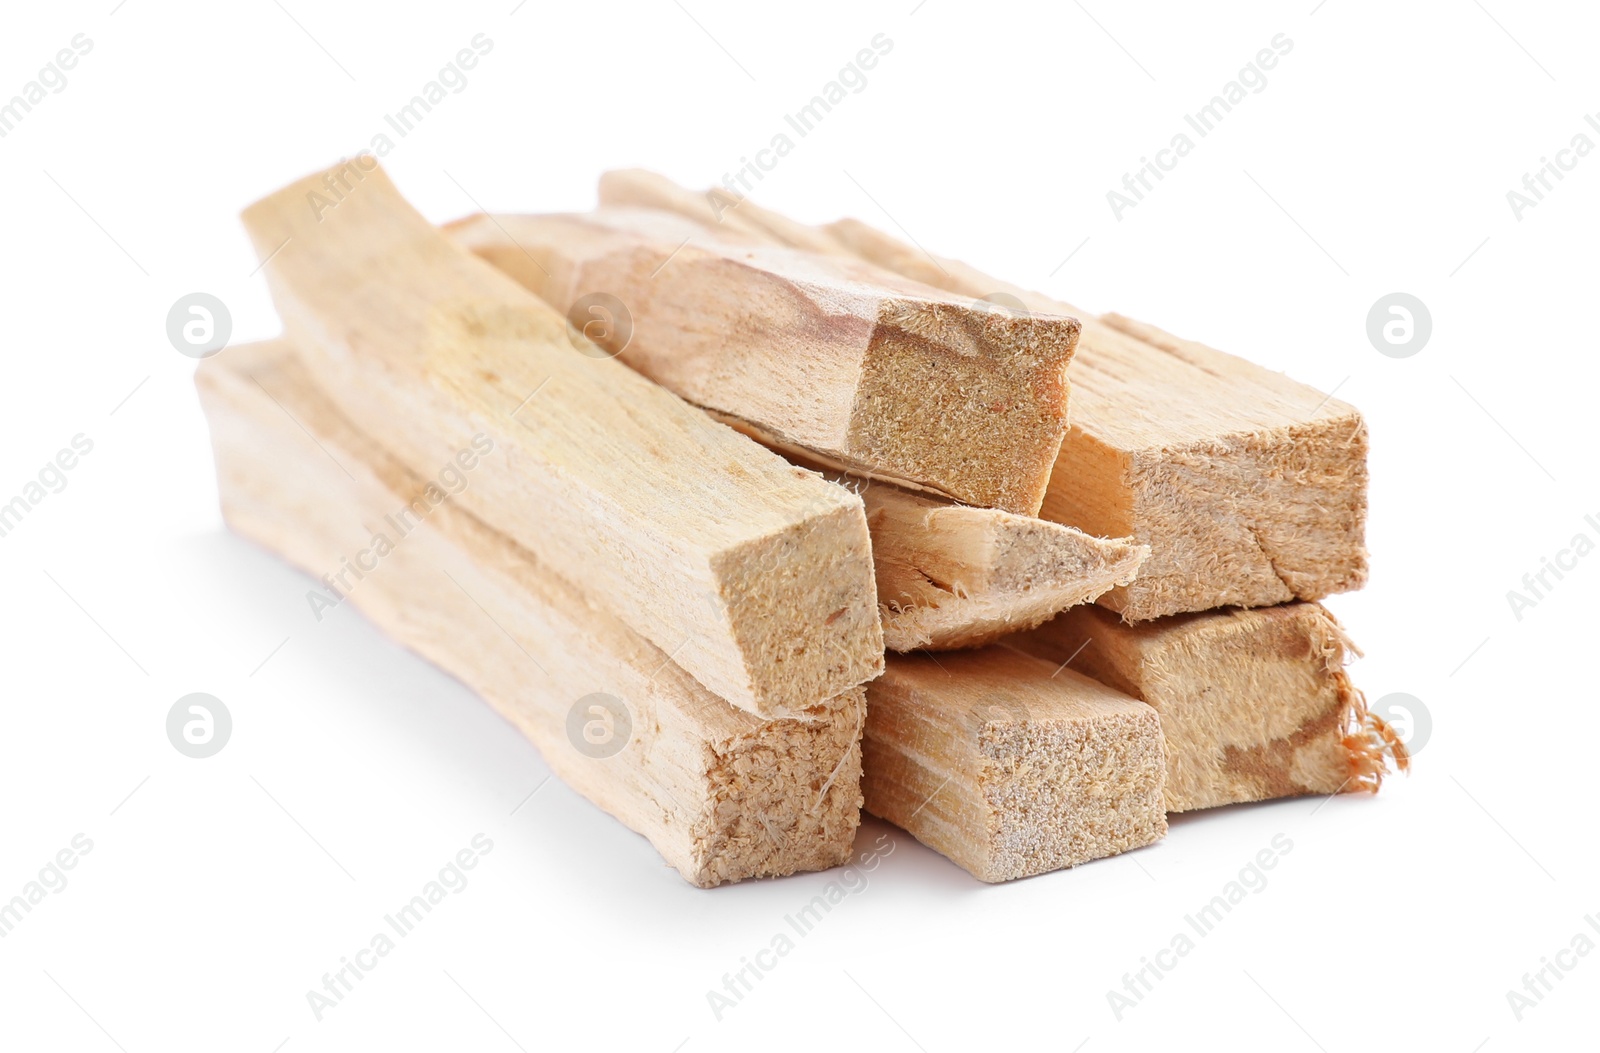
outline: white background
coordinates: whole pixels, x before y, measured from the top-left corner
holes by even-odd
[[[7,97],[81,31],[94,49],[0,144],[4,382],[0,384],[0,501],[12,497],[80,431],[95,448],[0,546],[4,663],[0,899],[14,895],[79,832],[94,842],[69,879],[0,943],[0,1045],[17,1050],[612,1049],[1147,1049],[1194,1048],[1503,1050],[1592,1048],[1600,954],[1587,957],[1518,1023],[1505,997],[1600,911],[1591,813],[1598,556],[1584,560],[1518,621],[1505,594],[1600,516],[1594,468],[1596,157],[1588,157],[1520,220],[1505,196],[1600,111],[1593,13],[1582,6],[1462,0],[1205,4],[812,3],[790,7],[722,2],[373,4],[100,2],[10,5],[0,37],[0,98]],[[1091,310],[1117,310],[1283,370],[1364,409],[1372,428],[1371,587],[1329,603],[1369,653],[1353,672],[1372,699],[1403,691],[1422,699],[1434,727],[1410,778],[1390,780],[1381,796],[1291,801],[1182,817],[1159,846],[1068,872],[987,888],[897,830],[867,819],[859,848],[887,834],[894,853],[737,1007],[716,1021],[705,998],[830,879],[819,874],[698,892],[635,836],[553,780],[536,752],[459,684],[381,636],[347,605],[318,626],[303,602],[308,580],[222,528],[191,363],[166,341],[165,313],[178,296],[204,289],[231,307],[236,344],[278,327],[236,212],[263,193],[356,151],[478,32],[494,50],[384,161],[404,193],[440,222],[474,210],[582,210],[605,168],[643,164],[695,187],[721,181],[880,32],[894,50],[759,186],[756,201],[815,222],[850,214]],[[479,831],[495,843],[470,881],[319,1024],[304,996]],[[1144,201],[1116,220],[1105,196],[1280,32],[1294,50]],[[1257,891],[1118,1022],[1105,997],[1280,832],[1295,846]],[[233,739],[217,757],[191,761],[167,743],[166,711],[193,690],[220,696],[234,715]],[[1419,295],[1432,311],[1432,340],[1413,358],[1380,356],[1364,333],[1369,306],[1396,290]]]

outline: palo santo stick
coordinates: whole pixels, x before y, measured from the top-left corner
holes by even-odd
[[[891,655],[884,676],[868,685],[868,717],[863,749],[863,789],[866,810],[899,826],[984,881],[996,882],[1047,872],[1153,843],[1167,832],[1162,792],[1165,770],[1159,721],[1151,707],[1070,671],[1000,646],[940,656]]]
[[[867,531],[859,498],[783,461],[614,361],[579,336],[550,307],[448,239],[407,205],[380,169],[357,162],[290,186],[246,210],[245,217],[289,332],[343,412],[370,434],[383,435],[403,461],[418,471],[444,462],[476,432],[487,433],[506,453],[506,467],[484,472],[462,499],[469,510],[571,577],[723,699],[762,716],[794,714],[878,674],[882,659]]]
[[[1066,608],[1091,601],[1112,588],[1132,581],[1149,550],[1126,539],[1100,539],[1066,526],[995,510],[963,507],[879,484],[863,491],[873,539],[877,583],[886,647],[894,651],[937,650],[974,647],[1039,624]]]
[[[1318,603],[1301,602],[1252,610],[1230,609],[1172,616],[1132,626],[1105,610],[1089,606],[1069,611],[1042,627],[1007,642],[1057,664],[1070,660],[1070,667],[1150,704],[1159,713],[1167,752],[1166,807],[1171,812],[1290,796],[1378,790],[1386,769],[1385,752],[1393,755],[1401,771],[1409,767],[1406,750],[1382,720],[1369,712],[1343,667],[1350,653],[1357,653],[1339,623]]]
[[[1066,425],[1066,368],[1077,339],[1078,323],[1072,318],[995,312],[855,260],[835,259],[708,234],[703,225],[656,209],[619,209],[578,216],[474,216],[451,226],[452,235],[565,313],[591,293],[619,299],[631,316],[631,336],[619,352],[627,364],[690,401],[744,422],[774,446],[802,450],[836,467],[921,488],[972,504],[1032,515],[1038,510]]]
[[[1096,601],[1132,621],[1226,605],[1264,606],[1356,589],[1365,583],[1366,429],[1356,409],[1268,369],[1113,315],[1099,320],[1075,307],[984,274],[962,262],[930,256],[856,220],[845,220],[796,235],[798,225],[741,199],[735,207],[708,207],[715,194],[667,193],[661,177],[629,172],[610,174],[601,181],[602,204],[670,207],[702,221],[720,219],[722,230],[864,259],[911,279],[969,297],[1012,297],[1029,311],[1072,315],[1082,320],[1082,335],[1071,373],[1073,391],[1071,425],[1039,515],[1100,536],[1129,536],[1153,552],[1132,585],[1112,590]]]
[[[932,266],[920,253],[857,221],[842,221],[825,228],[836,240],[874,262],[944,288],[977,296],[1008,293],[1033,311],[1074,311],[1084,322],[1073,379],[1072,423],[1040,515],[1096,533],[1128,535],[1152,547],[1152,555],[1132,585],[1109,593],[1098,601],[1132,621],[1229,605],[1253,607],[1321,597],[1362,587],[1366,579],[1367,432],[1358,410],[1269,369],[1112,314],[1098,320],[1064,303],[992,278],[954,260]]]
[[[1066,526],[996,510],[975,508],[913,493],[886,482],[853,483],[848,475],[830,474],[832,480],[857,487],[866,502],[886,648],[896,651],[939,650],[980,646],[1007,634],[1036,626],[1064,608],[1089,601],[1133,579],[1149,548],[1120,540],[1100,539]],[[601,199],[677,212],[731,243],[770,242],[774,236],[806,251],[839,250],[825,234],[770,213],[717,189],[698,196],[651,172],[632,170],[607,173],[601,180]],[[571,286],[571,279],[544,281],[534,276],[530,285],[543,294],[553,286]],[[790,458],[807,467],[823,466],[791,451]],[[557,275],[560,261],[547,259],[546,268]],[[506,267],[518,266],[508,254]]]
[[[1102,539],[1064,525],[993,509],[975,508],[830,469],[800,454],[789,453],[790,460],[860,494],[866,508],[885,647],[891,651],[942,650],[977,647],[1040,624],[1065,608],[1089,601],[1133,579],[1150,550],[1127,539]]]
[[[807,719],[762,720],[714,697],[658,649],[557,576],[533,555],[463,510],[460,499],[494,469],[499,449],[465,473],[467,489],[452,498],[426,496],[433,483],[406,468],[339,414],[286,344],[236,347],[200,366],[196,379],[212,429],[224,513],[231,527],[316,575],[378,547],[368,524],[380,531],[388,550],[348,593],[349,600],[389,634],[466,682],[530,738],[561,779],[646,838],[689,882],[703,887],[746,878],[828,868],[848,861],[859,815],[859,741],[865,693],[856,687],[810,709]],[[605,716],[583,706],[585,700],[613,713],[591,738],[585,726]]]
[[[849,259],[859,258],[852,252],[842,251],[838,242],[825,231],[792,220],[754,205],[750,200],[718,187],[699,194],[681,187],[663,176],[641,169],[604,172],[599,183],[599,201],[601,206],[643,207],[678,213],[728,236],[769,243],[775,242],[806,251]]]
[[[1126,539],[1100,539],[1063,525],[992,509],[973,508],[905,490],[886,483],[829,474],[838,483],[857,486],[866,506],[885,643],[889,651],[940,650],[977,647],[1011,633],[1035,627],[1068,607],[1089,602],[1109,589],[1132,581],[1149,550]]]

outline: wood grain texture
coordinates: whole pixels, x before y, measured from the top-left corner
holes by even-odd
[[[868,685],[868,717],[863,749],[863,789],[866,810],[899,826],[984,881],[996,882],[1047,872],[1150,844],[1166,834],[1162,787],[1166,771],[1159,721],[1151,707],[1069,670],[1000,646],[939,656],[890,655],[884,676]]]
[[[845,220],[808,230],[804,245],[835,256],[852,255],[954,294],[1010,300],[1028,310],[1079,317],[1083,329],[1071,371],[1072,420],[1039,515],[1102,536],[1129,536],[1153,550],[1135,581],[1097,600],[1130,621],[1230,605],[1252,607],[1315,599],[1361,587],[1366,581],[1367,431],[1358,410],[1283,375],[1114,314],[1098,318],[1069,304],[984,274],[961,262],[930,255],[856,220]],[[602,203],[673,208],[705,219],[708,196],[667,192],[660,178],[622,172],[601,180]],[[723,229],[798,245],[794,224],[745,200],[720,211]]]
[[[1319,603],[1298,602],[1276,607],[1181,614],[1129,626],[1099,607],[1072,609],[1039,629],[1011,638],[1008,643],[1054,663],[1070,661],[1070,667],[1150,704],[1160,714],[1167,755],[1166,808],[1172,812],[1299,795],[1378,790],[1391,756],[1402,770],[1409,764],[1404,748],[1382,721],[1370,712],[1343,667],[1355,650],[1341,626]]]
[[[971,504],[1033,515],[1039,507],[1066,428],[1066,369],[1077,340],[1078,323],[1070,317],[994,310],[850,258],[830,258],[751,240],[730,227],[710,228],[691,218],[655,209],[607,208],[580,216],[475,216],[450,226],[452,236],[566,313],[585,296],[604,293],[622,301],[631,317],[631,335],[618,354],[628,365],[690,401],[758,428],[770,444],[804,450],[841,468],[929,490]]]
[[[860,480],[873,546],[876,581],[886,648],[898,652],[971,648],[1038,625],[1068,607],[1089,602],[1114,587],[1133,581],[1149,549],[1124,539],[1101,539],[1066,526],[993,509],[974,508],[900,489],[890,484]]]
[[[1357,409],[1248,361],[1113,315],[1098,319],[1080,310],[1084,328],[1073,370],[1072,424],[1040,515],[1093,532],[1129,536],[1152,547],[1152,555],[1133,584],[1098,601],[1132,621],[1229,605],[1252,607],[1314,599],[1363,586],[1368,568],[1364,539],[1367,498],[1367,430]],[[842,244],[882,265],[974,295],[1001,293],[1014,296],[1030,310],[1077,311],[1071,305],[1001,281],[950,259],[931,266],[924,255],[856,221],[842,221],[826,228]]]
[[[375,530],[391,548],[348,591],[347,599],[383,630],[475,689],[531,740],[561,779],[646,838],[684,878],[697,886],[832,867],[848,860],[859,815],[859,740],[865,700],[859,686],[810,708],[804,719],[762,720],[715,697],[668,657],[536,557],[465,510],[463,498],[507,452],[498,448],[465,473],[465,489],[446,499],[433,480],[414,473],[339,413],[286,343],[233,348],[201,364],[196,379],[212,430],[224,513],[230,526],[316,577],[374,550]],[[621,752],[598,757],[577,747],[568,716],[581,699],[606,694],[624,703],[632,724]]]
[[[491,435],[505,453],[504,466],[484,473],[462,499],[468,509],[552,566],[562,567],[628,625],[660,647],[716,695],[762,716],[792,715],[877,675],[883,658],[868,537],[860,498],[792,466],[604,355],[539,299],[452,242],[407,205],[370,158],[298,182],[249,208],[246,218],[288,332],[340,409],[367,432],[382,436],[414,471],[432,473],[479,431]]]
[[[1070,527],[995,509],[977,508],[832,469],[799,453],[789,452],[791,461],[859,494],[866,508],[885,645],[891,651],[944,650],[980,647],[1006,635],[1037,626],[1068,607],[1087,602],[1134,579],[1149,550],[1126,539],[1100,539]]]
[[[814,253],[848,259],[859,259],[854,253],[840,252],[838,242],[827,232],[759,207],[748,197],[735,194],[722,187],[714,187],[702,193],[693,192],[656,173],[641,169],[606,171],[599,180],[599,202],[601,206],[642,207],[677,213],[732,236],[759,243],[778,243]]]

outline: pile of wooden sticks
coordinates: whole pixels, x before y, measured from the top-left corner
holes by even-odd
[[[1354,408],[1242,360],[1118,316],[1096,316],[908,247],[855,220],[808,228],[721,192],[694,193],[644,171],[610,172],[589,215],[473,216],[440,230],[413,210],[369,157],[291,185],[244,212],[286,329],[280,341],[227,349],[198,370],[228,524],[324,580],[312,611],[349,601],[390,634],[472,686],[530,738],[562,779],[640,834],[696,886],[847,863],[863,806],[988,882],[1033,875],[1150,844],[1165,835],[1167,813],[1294,795],[1373,790],[1406,752],[1343,671],[1354,646],[1316,599],[1365,582],[1366,429]]]

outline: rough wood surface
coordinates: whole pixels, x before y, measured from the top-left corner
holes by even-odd
[[[1070,661],[1070,667],[1150,704],[1160,715],[1167,756],[1166,801],[1171,812],[1298,795],[1362,791],[1377,792],[1386,770],[1386,753],[1404,770],[1408,763],[1404,748],[1381,720],[1369,712],[1343,667],[1354,649],[1340,625],[1320,604],[1303,602],[1252,610],[1230,609],[1174,616],[1127,626],[1106,610],[1089,607],[1069,611],[1044,626],[1007,642],[1054,663]]]
[[[451,226],[452,236],[566,313],[585,296],[602,293],[619,299],[631,318],[631,337],[617,349],[624,362],[692,402],[745,421],[776,446],[803,449],[841,468],[934,491],[968,503],[1031,515],[1038,511],[1066,426],[1066,371],[1079,328],[1074,318],[994,310],[853,259],[823,257],[738,236],[732,228],[710,229],[689,217],[654,209],[620,208],[578,216],[474,216]]]
[[[934,257],[858,221],[846,220],[809,230],[803,243],[814,251],[851,255],[952,293],[1013,303],[1030,311],[1073,315],[1083,323],[1072,371],[1072,420],[1039,515],[1101,536],[1129,536],[1153,550],[1134,583],[1103,595],[1098,601],[1132,621],[1229,605],[1253,607],[1317,598],[1358,588],[1366,581],[1367,432],[1359,411],[1308,386],[1230,355],[1111,314],[1099,319],[1071,305],[994,278],[956,260]],[[623,172],[601,181],[602,202],[673,208],[705,220],[708,195],[672,196],[658,178]],[[745,200],[720,212],[724,227],[794,245],[794,224]]]
[[[1153,843],[1166,833],[1162,788],[1166,768],[1158,719],[1151,707],[1068,670],[1000,646],[940,656],[890,655],[884,676],[868,686],[868,717],[863,750],[863,789],[866,810],[899,826],[986,882],[1002,881],[1047,872]]]
[[[759,242],[776,242],[807,251],[849,259],[861,258],[852,253],[839,251],[839,243],[828,232],[793,220],[755,205],[748,197],[736,195],[724,188],[714,187],[703,193],[695,193],[658,174],[642,169],[628,169],[605,172],[599,180],[599,202],[601,206],[643,207],[678,213],[710,227]]]
[[[458,496],[429,505],[430,480],[415,475],[338,413],[285,343],[233,348],[201,365],[196,378],[212,428],[224,512],[230,526],[317,576],[374,547],[374,529],[393,546],[350,590],[348,600],[390,635],[463,680],[531,739],[560,778],[649,840],[687,880],[699,886],[836,866],[848,860],[859,815],[859,738],[865,703],[859,686],[812,708],[805,719],[762,720],[713,696],[653,645],[601,608],[536,557],[464,510]],[[632,729],[599,726],[602,733],[627,737],[620,751],[605,757],[579,748],[568,717],[583,698],[607,694],[625,704]],[[466,472],[468,492],[489,463]]]
[[[871,531],[878,594],[886,647],[892,651],[941,650],[975,647],[1040,624],[1062,610],[1092,600],[1112,588],[1132,581],[1149,550],[1126,539],[1100,539],[1069,527],[993,509],[974,508],[903,490],[886,483],[859,481]]]
[[[718,695],[761,716],[791,715],[869,679],[881,669],[882,647],[864,513],[858,497],[778,458],[596,350],[546,304],[447,238],[408,206],[370,158],[300,181],[251,207],[244,215],[289,333],[341,410],[423,475],[434,472],[481,430],[505,451],[504,465],[482,472],[461,499],[468,509],[571,577]]]
[[[976,508],[832,469],[795,452],[790,460],[860,494],[866,507],[885,648],[900,652],[973,648],[1036,626],[1070,606],[1090,602],[1112,588],[1132,581],[1149,550],[1126,539],[1101,539],[1070,527],[996,509]]]
[[[1077,312],[1084,328],[1073,370],[1072,423],[1040,515],[1096,533],[1125,534],[1151,546],[1152,554],[1135,582],[1099,600],[1131,621],[1228,605],[1253,607],[1317,598],[1361,587],[1366,581],[1367,431],[1359,411],[1306,385],[1245,360],[1113,315],[1098,319],[1063,302],[993,279],[953,260],[932,267],[921,254],[858,222],[844,221],[827,228],[839,241],[875,262],[970,295],[1009,294],[1032,310]]]

